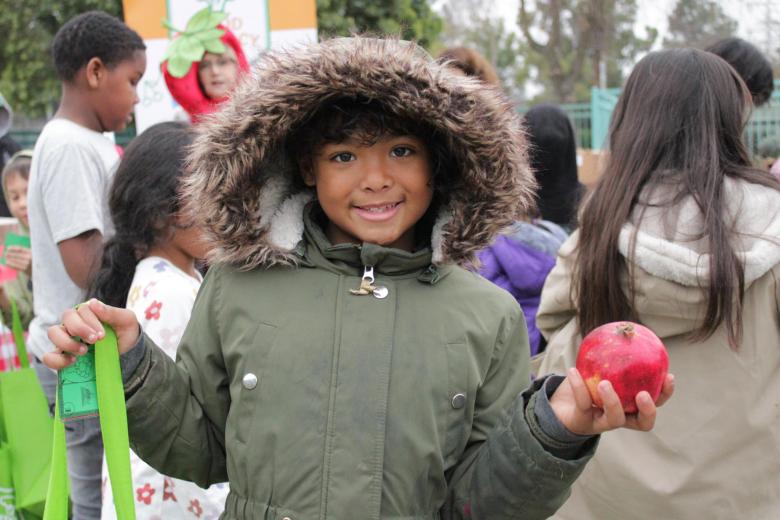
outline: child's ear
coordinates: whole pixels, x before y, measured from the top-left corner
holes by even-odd
[[[86,66],[86,77],[89,87],[93,88],[97,88],[100,84],[106,73],[106,69],[105,65],[99,57],[93,57],[88,62]]]
[[[305,185],[309,187],[316,187],[316,178],[313,172],[313,168],[309,161],[299,161],[299,170]]]

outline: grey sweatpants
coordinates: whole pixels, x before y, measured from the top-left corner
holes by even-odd
[[[101,480],[103,445],[99,421],[97,417],[71,421],[65,424],[68,466],[70,481],[71,498],[73,510],[72,520],[100,520],[102,499],[101,492]],[[49,403],[50,412],[53,416],[57,384],[57,374],[43,365],[36,362],[34,366],[37,374]]]

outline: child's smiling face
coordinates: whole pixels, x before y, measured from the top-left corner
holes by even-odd
[[[415,247],[415,226],[429,208],[433,197],[429,152],[423,141],[417,137],[384,135],[371,146],[353,138],[341,143],[325,143],[314,153],[312,171],[304,175],[305,184],[316,188],[319,202],[329,221],[325,232],[332,244],[368,242],[409,251]]]

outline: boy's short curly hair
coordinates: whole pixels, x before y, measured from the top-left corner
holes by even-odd
[[[97,57],[109,68],[128,58],[137,50],[145,50],[146,46],[138,34],[120,20],[104,12],[95,10],[83,13],[69,20],[57,32],[52,42],[51,51],[55,69],[59,78],[64,81],[72,81],[78,71],[88,63],[90,59]]]

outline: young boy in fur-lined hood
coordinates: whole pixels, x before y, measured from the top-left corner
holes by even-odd
[[[565,499],[571,484],[595,450],[598,433],[621,426],[644,430],[652,428],[656,406],[645,392],[637,397],[640,414],[627,418],[608,382],[601,386],[605,409],[595,408],[579,374],[537,380],[529,389],[529,346],[522,312],[511,296],[462,266],[532,204],[534,183],[525,161],[525,141],[514,109],[500,91],[452,72],[412,44],[396,40],[354,38],[332,40],[294,52],[266,54],[251,80],[242,85],[222,110],[199,126],[185,196],[209,232],[214,245],[211,268],[199,294],[175,364],[140,332],[133,313],[94,302],[64,314],[62,327],[51,328],[51,337],[63,352],[80,352],[71,335],[98,340],[103,333],[98,318],[116,328],[122,355],[131,442],[136,452],[157,470],[204,485],[229,480],[231,489],[224,518],[321,519],[547,518]],[[61,353],[46,358],[52,369],[68,365],[72,357]],[[662,399],[672,394],[668,381]]]

